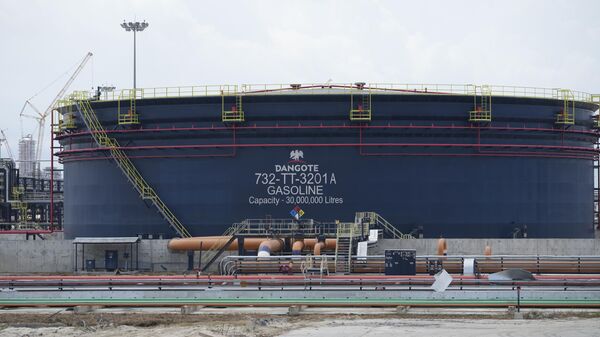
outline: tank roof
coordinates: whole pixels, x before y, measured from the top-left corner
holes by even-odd
[[[497,97],[534,98],[564,100],[600,104],[600,95],[560,88],[547,88],[495,85],[451,84],[404,84],[382,83],[327,83],[296,84],[253,84],[231,85],[211,85],[126,89],[107,91],[77,91],[70,95],[71,98],[86,98],[99,101],[113,101],[137,99],[167,98],[208,96],[263,95],[285,95],[296,94],[300,95],[357,94],[378,94],[400,95],[404,94],[419,95],[464,96],[487,95]]]

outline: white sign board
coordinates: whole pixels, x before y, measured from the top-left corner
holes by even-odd
[[[453,279],[445,270],[443,270],[434,275],[435,280],[431,287],[435,292],[444,292],[451,283]]]

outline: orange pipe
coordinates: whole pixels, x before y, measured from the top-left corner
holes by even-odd
[[[493,255],[492,254],[492,251],[491,246],[487,245],[486,245],[484,249],[484,255],[489,256]]]
[[[336,239],[326,239],[324,244],[326,249],[335,249],[336,245]],[[314,248],[318,241],[317,239],[305,239],[304,241],[306,249],[307,248]]]
[[[444,238],[440,238],[438,241],[437,250],[437,255],[441,255],[446,256],[447,254],[447,243],[445,239]]]
[[[203,237],[181,238],[173,239],[169,241],[168,246],[169,250],[182,251],[197,251],[201,250],[203,251],[222,248],[229,240],[232,236],[212,236],[208,237]],[[268,240],[268,238],[244,238],[244,248],[247,249],[254,250],[258,249],[260,245],[263,241]],[[236,238],[228,248],[228,250],[233,251],[238,249],[238,243]]]
[[[271,255],[271,253],[281,251],[283,247],[283,241],[280,239],[269,239],[260,243],[258,250],[258,254],[256,254],[260,257],[267,257]]]
[[[169,250],[182,251],[203,251],[222,248],[229,240],[232,236],[209,236],[205,237],[177,238],[169,241],[168,246]],[[266,238],[244,238],[244,249],[257,250],[262,242],[270,239],[265,237]],[[304,244],[304,248],[313,249],[317,243],[317,239],[303,239]],[[324,244],[326,249],[335,249],[336,245],[336,239],[326,239]],[[227,250],[234,251],[238,249],[238,243],[236,238],[232,243]]]
[[[303,248],[304,250],[305,244],[303,239],[299,239],[295,241],[292,246],[292,254],[295,255],[301,255]]]
[[[313,254],[316,256],[321,255],[321,250],[325,248],[326,244],[327,243],[320,241],[322,242],[317,242],[314,247]]]

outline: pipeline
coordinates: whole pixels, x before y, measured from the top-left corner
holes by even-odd
[[[209,236],[205,237],[178,238],[170,240],[168,244],[168,249],[176,251],[205,251],[223,248],[231,238],[231,236]],[[266,238],[244,238],[244,249],[257,250],[262,242],[269,239],[265,237]],[[238,241],[236,238],[229,246],[227,250],[233,251],[238,250]]]
[[[447,243],[445,239],[444,238],[440,238],[438,241],[437,250],[437,255],[443,256],[447,256]]]
[[[258,254],[256,254],[260,257],[267,257],[271,256],[271,253],[281,251],[283,247],[283,241],[280,239],[270,239],[264,241],[260,243],[258,250]]]
[[[209,236],[205,237],[177,238],[169,241],[168,248],[175,251],[203,251],[219,249],[223,248],[231,238],[231,236]],[[330,250],[335,249],[336,245],[336,239],[326,239],[323,243],[314,238],[308,238],[295,241],[292,250],[294,251],[298,250],[300,254],[303,249],[317,249],[314,247],[319,246],[319,254],[315,254],[320,256],[320,251],[325,249]],[[279,239],[272,239],[265,237],[263,238],[244,238],[243,248],[250,250],[260,250],[261,244],[272,240],[281,242],[281,247],[275,250],[271,250],[271,252],[280,251],[283,249],[283,242]],[[235,238],[226,250],[233,251],[238,250],[238,240]],[[275,245],[273,242],[268,245]],[[298,247],[302,244],[301,248]],[[271,247],[276,248],[276,246]]]
[[[600,256],[583,256],[579,257],[563,256],[484,256],[469,256],[475,259],[478,274],[493,273],[508,269],[524,269],[536,274],[600,274]],[[258,260],[252,257],[244,257],[228,256],[223,259],[220,267],[222,274],[231,275],[280,273],[279,266],[290,261],[301,261],[305,257],[295,256],[273,256],[267,260]],[[431,266],[441,263],[443,269],[450,273],[461,274],[464,269],[464,257],[460,256],[417,256],[416,263],[416,274],[429,274],[439,271]],[[369,273],[382,274],[385,272],[384,256],[373,256],[361,257],[353,256],[351,260],[351,269],[354,273],[365,274]],[[329,258],[326,262],[327,268],[331,271],[335,270],[335,259]],[[294,263],[293,273],[302,273],[299,263]]]
[[[321,250],[325,248],[325,242],[321,241],[320,241],[316,243],[313,250],[313,254],[316,256],[322,255],[321,254]]]
[[[301,255],[302,251],[303,250],[305,246],[304,239],[298,239],[293,243],[292,248],[292,254],[295,255]]]

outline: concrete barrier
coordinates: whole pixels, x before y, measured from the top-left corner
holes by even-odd
[[[17,273],[71,273],[74,268],[75,251],[71,240],[3,240],[0,244],[0,273],[6,274]],[[596,239],[447,239],[448,249],[448,255],[482,255],[486,245],[491,246],[493,255],[600,255],[600,240]],[[139,267],[144,270],[159,272],[182,272],[186,270],[188,257],[186,252],[173,252],[168,250],[167,246],[168,240],[142,240],[139,247]],[[438,239],[419,239],[403,240],[381,239],[375,247],[369,248],[368,255],[383,255],[385,249],[415,249],[418,255],[436,255]],[[103,268],[105,250],[118,250],[119,258],[119,267],[123,269],[130,259],[124,260],[124,251],[129,252],[129,246],[108,245],[104,246],[86,245],[84,259],[95,259],[97,268]],[[78,251],[78,263],[79,269],[83,269],[81,251]],[[194,255],[194,268],[198,266],[198,251]],[[218,264],[214,263],[210,272],[216,272]],[[133,264],[136,263],[134,254]]]

